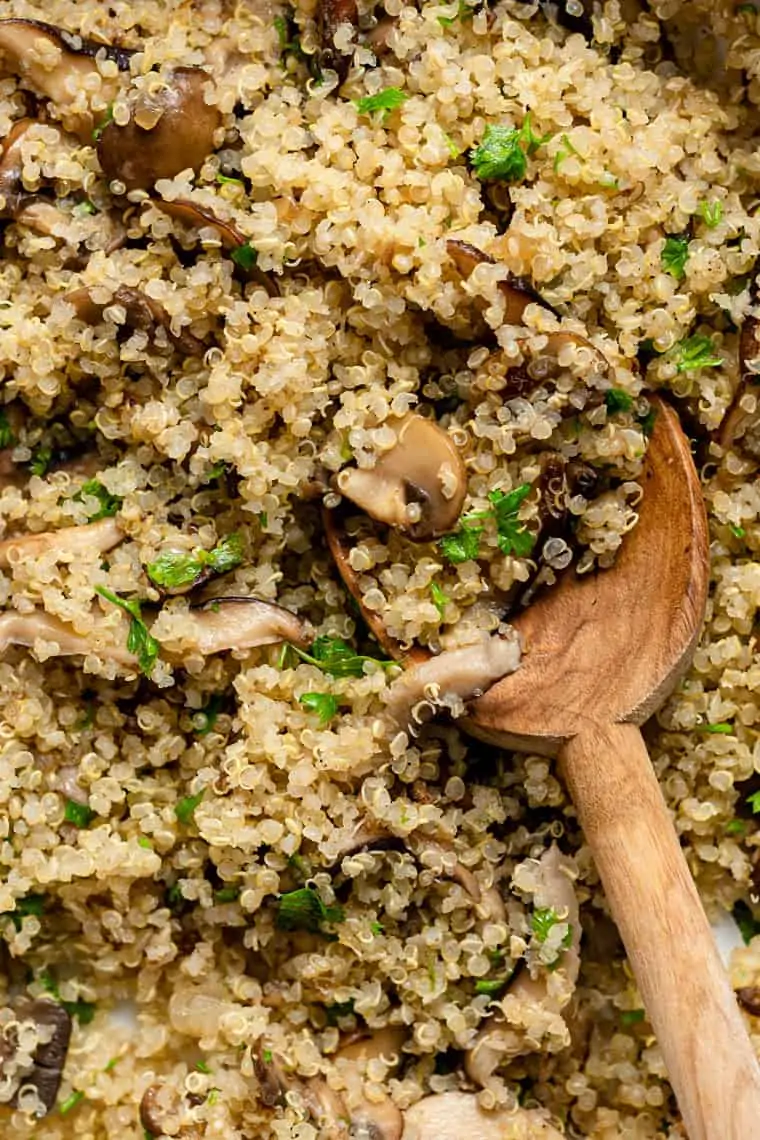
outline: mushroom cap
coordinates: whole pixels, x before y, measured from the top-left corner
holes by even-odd
[[[98,143],[98,155],[104,172],[110,181],[116,180],[124,184],[127,191],[151,188],[158,179],[171,179],[187,168],[197,171],[214,148],[214,135],[221,122],[220,110],[204,101],[204,88],[211,76],[202,68],[182,67],[174,70],[156,93],[141,92],[131,100],[129,123],[122,126],[112,120],[103,130]]]
[[[427,541],[451,530],[458,520],[465,498],[467,483],[465,466],[460,453],[450,436],[434,421],[413,413],[396,422],[396,443],[380,457],[373,468],[348,467],[338,473],[336,483],[340,492],[376,520],[397,528],[416,541]]]
[[[491,1112],[482,1110],[475,1094],[451,1091],[426,1097],[406,1111],[402,1140],[563,1140],[562,1134],[551,1125],[541,1111],[518,1108],[513,1110],[504,1108]]]

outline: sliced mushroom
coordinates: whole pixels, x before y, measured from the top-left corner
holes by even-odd
[[[74,308],[76,316],[87,324],[98,325],[103,321],[104,310],[115,304],[125,309],[125,323],[128,328],[136,329],[154,337],[158,326],[163,328],[169,340],[177,351],[189,356],[202,357],[207,349],[205,344],[184,328],[178,334],[172,330],[172,319],[162,305],[141,291],[127,286],[119,286],[108,301],[101,302],[94,300],[94,296],[100,295],[105,287],[96,286],[90,288],[84,287],[65,294],[64,300]]]
[[[440,704],[447,694],[454,694],[466,701],[482,693],[497,681],[518,668],[520,661],[520,645],[516,634],[503,636],[483,634],[478,642],[459,649],[449,650],[409,668],[391,684],[387,700],[387,711],[398,724],[409,726],[420,722],[425,712]]]
[[[232,222],[222,220],[209,208],[186,199],[177,199],[170,201],[154,197],[151,202],[154,206],[173,219],[189,227],[200,229],[210,227],[217,231],[224,249],[231,251],[239,249],[247,244],[247,239]],[[280,291],[276,279],[254,265],[244,271],[247,277],[262,285],[271,296],[280,296]]]
[[[753,317],[746,317],[741,331],[739,349],[740,380],[720,427],[718,439],[721,446],[726,450],[736,446],[754,460],[760,459],[760,362],[760,319]]]
[[[56,560],[67,561],[89,554],[99,555],[113,548],[123,540],[124,534],[119,525],[113,518],[106,518],[94,523],[62,528],[56,531],[18,536],[0,542],[0,568],[5,569],[26,561],[38,558],[49,551],[55,551]]]
[[[465,1056],[465,1071],[474,1083],[486,1087],[498,1066],[535,1049],[537,1040],[544,1035],[555,1050],[566,1045],[567,1030],[560,1013],[570,1000],[576,984],[580,966],[579,948],[581,931],[578,904],[573,884],[575,872],[572,864],[554,844],[542,855],[538,865],[539,877],[534,896],[534,905],[541,908],[552,908],[571,928],[571,941],[553,970],[544,969],[534,978],[526,968],[518,973],[501,1002],[501,1010],[485,1022]]]
[[[38,1032],[39,1042],[28,1064],[19,1061],[18,1040],[8,1032],[0,1034],[0,1076],[11,1081],[16,1088],[10,1101],[11,1106],[17,1107],[22,1090],[30,1086],[34,1088],[44,1108],[44,1114],[50,1112],[55,1105],[70,1040],[72,1024],[70,1015],[59,1003],[44,999],[34,1001],[23,999],[14,1004],[12,1015],[20,1024],[33,1023]]]
[[[159,1083],[148,1086],[141,1099],[139,1109],[140,1122],[147,1133],[154,1137],[166,1135],[175,1137],[179,1140],[199,1140],[203,1133],[198,1125],[181,1123],[187,1110],[182,1103],[180,1095],[175,1088],[166,1084]]]
[[[180,626],[176,634],[164,636],[160,642],[171,652],[193,652],[209,655],[231,650],[241,651],[286,641],[302,646],[313,640],[313,632],[309,624],[285,608],[253,597],[224,596],[210,600],[182,615]]]
[[[211,77],[202,68],[184,67],[175,70],[152,90],[143,90],[131,100],[129,121],[125,126],[112,121],[105,126],[98,141],[98,154],[103,170],[109,180],[121,182],[127,190],[150,189],[159,179],[170,179],[188,168],[197,172],[214,148],[214,137],[222,119],[219,110],[205,101],[204,90]]]
[[[550,1124],[545,1114],[539,1110],[501,1108],[494,1111],[485,1111],[480,1107],[476,1094],[451,1091],[428,1096],[405,1111],[402,1140],[564,1140],[563,1135]]]
[[[359,26],[359,15],[356,0],[320,0],[318,8],[318,20],[321,46],[320,61],[322,67],[335,70],[341,82],[345,79],[353,54],[352,47],[339,47],[336,43],[336,35],[342,27],[348,26],[355,34]]]
[[[33,649],[38,642],[52,643],[57,646],[56,656],[85,656],[93,653],[136,671],[137,667],[137,658],[126,649],[126,634],[117,641],[113,640],[113,632],[110,627],[96,630],[91,636],[80,635],[59,619],[41,610],[36,610],[29,614],[23,614],[13,611],[6,611],[0,615],[0,656],[11,646],[20,646]]]
[[[740,988],[735,991],[738,1002],[744,1010],[754,1017],[760,1018],[760,986],[749,986]]]
[[[523,314],[529,304],[537,304],[559,318],[561,316],[535,289],[529,281],[511,274],[507,281],[500,282],[499,287],[506,301],[505,315],[504,319],[506,324],[519,325],[523,323]],[[494,259],[473,245],[459,239],[451,238],[446,241],[446,247],[460,274],[468,277],[479,264],[495,264]]]
[[[365,1137],[369,1140],[400,1140],[403,1128],[403,1117],[395,1103],[388,1097],[380,1101],[370,1101],[364,1096],[363,1085],[369,1061],[381,1059],[391,1072],[401,1063],[401,1052],[407,1031],[401,1026],[389,1026],[357,1039],[353,1038],[339,1050],[334,1059],[336,1067],[346,1083],[346,1092],[342,1095],[348,1108],[351,1137]]]
[[[337,474],[336,483],[341,493],[378,521],[397,528],[415,541],[426,541],[452,530],[460,515],[467,488],[466,470],[460,452],[449,435],[433,421],[416,414],[409,414],[395,424],[396,442],[391,449],[381,455],[373,468],[347,467]]]
[[[14,73],[51,101],[62,114],[66,116],[84,84],[92,75],[100,75],[100,94],[105,103],[112,101],[117,93],[119,83],[117,79],[106,79],[100,74],[96,61],[97,56],[116,62],[119,71],[128,71],[133,51],[85,40],[50,24],[35,20],[13,18],[0,21],[0,48]],[[91,141],[92,116],[77,114],[70,123],[84,141]]]

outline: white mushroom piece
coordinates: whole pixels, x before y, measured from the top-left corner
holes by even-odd
[[[485,1111],[479,1106],[476,1094],[452,1091],[428,1096],[405,1111],[402,1140],[563,1140],[563,1135],[549,1121],[545,1113],[540,1110],[518,1108],[512,1109],[501,1108],[494,1111]]]
[[[517,632],[511,631],[504,635],[483,633],[477,641],[468,646],[443,652],[413,665],[391,684],[387,699],[387,711],[399,725],[411,727],[430,718],[435,709],[449,705],[451,696],[466,701],[480,695],[496,682],[518,668],[520,661],[520,646]]]
[[[390,425],[395,429],[396,440],[392,447],[378,458],[374,466],[345,468],[335,477],[338,491],[377,521],[395,527],[415,541],[426,541],[441,535],[454,528],[461,512],[466,492],[467,479],[463,459],[452,438],[434,421],[416,414],[410,414]]]
[[[562,1015],[574,992],[580,965],[579,945],[581,931],[577,898],[573,885],[576,873],[572,862],[562,854],[556,845],[552,845],[536,863],[533,903],[536,908],[551,908],[561,920],[570,924],[571,941],[553,968],[539,967],[532,973],[527,967],[517,974],[508,991],[498,1004],[499,1010],[485,1022],[465,1056],[465,1069],[471,1081],[486,1088],[497,1067],[523,1054],[538,1051],[556,1052],[569,1044],[569,1033]]]
[[[760,460],[760,320],[749,315],[744,320],[740,336],[739,351],[739,383],[719,429],[718,441],[725,450],[736,447],[752,460]]]
[[[56,561],[72,561],[83,556],[103,554],[115,547],[124,539],[124,533],[118,523],[112,518],[106,518],[96,522],[79,526],[65,527],[55,531],[20,535],[0,541],[0,568],[6,569],[40,557],[49,552],[54,552]]]
[[[115,98],[121,83],[118,77],[103,77],[97,63],[97,58],[115,62],[119,71],[128,71],[132,51],[83,39],[79,36],[37,20],[12,18],[0,21],[0,49],[7,69],[17,75],[22,82],[49,99],[63,118],[64,124],[77,133],[83,142],[92,142],[93,118],[89,110],[79,110],[82,90],[90,90],[94,77],[99,77],[98,103],[104,108]]]

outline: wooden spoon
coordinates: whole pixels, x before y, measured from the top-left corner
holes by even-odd
[[[657,417],[642,479],[644,490],[638,526],[627,536],[613,569],[581,578],[570,572],[514,620],[524,647],[521,667],[474,702],[463,727],[479,738],[506,748],[558,757],[665,1060],[690,1140],[760,1140],[760,1071],[638,727],[660,706],[688,667],[699,636],[709,584],[708,532],[701,490],[688,443],[673,409],[656,399]]]

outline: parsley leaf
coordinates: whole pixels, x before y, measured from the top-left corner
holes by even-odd
[[[748,945],[752,939],[760,933],[760,922],[754,916],[748,905],[744,902],[740,900],[735,905],[732,911],[732,916],[738,927],[745,945]]]
[[[80,1000],[75,1001],[62,1001],[61,1004],[72,1017],[76,1017],[80,1025],[88,1025],[93,1021],[96,1010],[96,1005],[91,1002]]]
[[[217,719],[224,706],[225,698],[223,693],[214,693],[210,697],[208,702],[204,708],[195,713],[193,717],[194,726],[193,730],[198,736],[202,736],[206,735],[213,730]]]
[[[0,408],[0,448],[4,449],[12,446],[15,441],[14,433],[10,425],[6,412]]]
[[[371,114],[378,111],[389,113],[399,107],[411,96],[397,87],[389,87],[377,93],[353,101],[360,114]]]
[[[472,559],[476,559],[478,555],[480,538],[484,528],[480,525],[469,525],[464,521],[460,529],[449,535],[445,535],[440,541],[440,546],[443,554],[452,564],[459,564]]]
[[[16,930],[20,930],[22,926],[22,919],[29,916],[42,917],[44,912],[46,896],[39,894],[30,894],[22,898],[16,900],[14,911],[10,914]]]
[[[206,567],[216,574],[224,574],[237,567],[243,560],[243,548],[241,536],[231,533],[209,552],[199,548],[190,553],[171,551],[167,551],[159,555],[157,559],[147,565],[146,570],[149,577],[155,584],[164,589],[176,589],[193,585],[201,576]]]
[[[244,186],[244,181],[240,178],[226,176],[219,171],[216,175],[216,182],[221,185],[228,185],[228,184],[240,186]]]
[[[92,140],[97,143],[100,139],[105,129],[114,119],[113,110],[113,103],[110,103],[106,109],[103,119],[96,125],[92,133]]]
[[[80,1090],[74,1092],[61,1103],[59,1107],[59,1111],[60,1115],[66,1115],[80,1104],[85,1098],[85,1093]]]
[[[664,270],[680,281],[685,275],[685,267],[689,254],[689,238],[687,234],[681,234],[667,237],[661,253],[661,263]]]
[[[726,825],[725,830],[726,835],[735,836],[742,836],[745,832],[748,824],[744,821],[739,819],[733,819]]]
[[[204,798],[205,793],[203,790],[197,794],[186,796],[179,800],[175,806],[175,815],[178,821],[183,824],[188,825],[193,822],[196,809]]]
[[[351,646],[341,639],[323,635],[317,638],[311,648],[311,654],[307,653],[291,643],[287,645],[304,661],[318,667],[324,672],[336,677],[361,677],[364,673],[364,663],[373,662],[384,668],[389,668],[395,665],[395,661],[376,658],[358,654]]]
[[[242,537],[236,533],[231,533],[223,538],[206,556],[207,563],[214,572],[219,575],[227,573],[239,566],[243,560],[243,544]]]
[[[322,923],[338,923],[344,921],[344,912],[340,906],[327,906],[315,889],[305,887],[280,895],[278,900],[277,925],[279,929],[287,931],[303,930],[315,933],[321,932]]]
[[[633,399],[628,393],[621,389],[611,388],[605,394],[605,402],[608,413],[613,415],[630,411],[633,405]]]
[[[501,552],[506,555],[512,553],[519,557],[525,557],[532,551],[536,538],[518,519],[519,508],[532,490],[532,484],[526,483],[507,493],[497,490],[489,493],[488,498],[491,503],[498,533],[498,545]]]
[[[73,824],[78,828],[83,829],[87,829],[97,814],[87,805],[81,804],[75,801],[68,799],[65,804],[64,819]]]
[[[553,927],[560,920],[556,912],[553,908],[536,908],[531,917],[531,927],[536,936],[537,940],[541,943],[545,942],[549,933]]]
[[[221,460],[211,466],[203,481],[204,485],[220,479],[229,473],[230,467],[227,461]]]
[[[326,725],[336,714],[338,710],[338,699],[329,693],[309,692],[304,694],[298,699],[304,708],[318,715],[320,725]]]
[[[504,977],[497,979],[477,979],[475,985],[475,990],[476,994],[485,994],[494,996],[500,993],[509,982],[509,977]]]
[[[712,734],[725,735],[734,734],[734,727],[729,722],[717,722],[719,723],[705,724],[696,726],[696,731]]]
[[[248,272],[255,267],[258,257],[258,252],[248,241],[243,244],[238,246],[232,250],[230,255],[233,262]]]
[[[477,147],[471,150],[471,160],[476,177],[481,181],[500,180],[515,182],[521,180],[525,176],[527,169],[527,156],[533,155],[538,148],[550,139],[550,134],[540,137],[533,133],[530,122],[530,113],[527,113],[521,128],[508,127],[501,125],[488,124],[482,140]]]
[[[100,596],[123,609],[131,617],[127,642],[127,649],[137,657],[139,668],[146,676],[150,677],[159,654],[160,647],[159,643],[150,633],[141,616],[141,608],[138,600],[127,600],[120,597],[104,587],[98,585],[95,590]]]
[[[200,1060],[196,1062],[195,1067],[196,1070],[204,1074],[210,1074],[212,1071],[208,1064],[204,1060]]]
[[[621,1011],[620,1016],[620,1023],[625,1027],[630,1027],[643,1021],[645,1017],[645,1011],[642,1009],[635,1009],[633,1010],[629,1010]]]
[[[760,791],[758,791],[749,796],[746,801],[751,808],[754,814],[760,814]]]
[[[443,619],[446,607],[450,599],[443,590],[436,582],[432,582],[430,586],[430,592],[432,601],[439,613],[440,618]]]
[[[703,220],[708,228],[716,228],[720,223],[723,217],[724,211],[723,203],[719,200],[712,200],[704,199],[698,205],[697,212]]]
[[[444,28],[452,26],[458,20],[464,20],[471,19],[474,15],[475,9],[464,0],[459,0],[458,10],[455,16],[451,17],[438,16],[437,21]]]
[[[214,900],[218,903],[227,903],[235,901],[239,898],[240,890],[238,887],[230,886],[214,891]]]
[[[333,1026],[337,1026],[339,1020],[354,1014],[355,999],[351,998],[344,1002],[336,1002],[324,1007],[327,1018],[328,1025]]]
[[[30,473],[39,477],[44,477],[52,460],[53,456],[52,448],[44,447],[39,447],[33,454],[28,466]]]
[[[88,516],[88,522],[92,523],[107,517],[114,517],[121,506],[123,501],[121,497],[111,494],[99,480],[94,479],[86,481],[77,493],[72,497],[75,502],[82,502],[84,496],[95,498],[100,505]]]
[[[672,357],[676,362],[676,369],[678,373],[686,372],[708,367],[720,367],[723,363],[723,358],[716,355],[712,340],[709,336],[701,335],[695,335],[683,340],[671,350]]]

